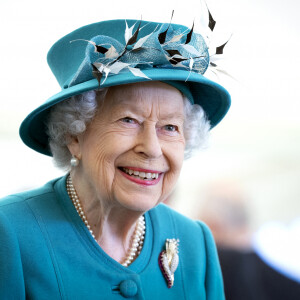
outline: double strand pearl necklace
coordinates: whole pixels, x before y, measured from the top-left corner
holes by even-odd
[[[143,215],[139,217],[139,218],[136,224],[135,230],[131,240],[131,246],[121,264],[126,267],[130,265],[133,261],[140,253],[142,249],[144,240],[145,230],[145,220]],[[72,201],[78,214],[88,229],[94,239],[97,241],[84,212],[77,194],[72,181],[70,174],[67,179],[66,185],[68,194]]]

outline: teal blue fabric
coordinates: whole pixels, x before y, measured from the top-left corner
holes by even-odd
[[[109,257],[97,244],[78,215],[66,191],[65,184],[66,176],[52,181],[39,189],[7,197],[0,201],[0,299],[37,299],[41,300],[58,299],[131,299],[195,299],[220,300],[224,299],[222,278],[215,245],[211,234],[206,225],[198,221],[193,221],[183,216],[162,204],[144,214],[147,226],[144,246],[140,255],[127,269]],[[175,279],[174,286],[169,290],[158,264],[158,257],[167,238],[180,238],[179,255],[180,259],[179,266],[175,273]]]
[[[46,155],[52,155],[48,146],[48,137],[45,124],[50,110],[54,105],[71,97],[92,90],[96,90],[99,86],[98,82],[93,76],[91,63],[98,57],[100,53],[94,53],[94,46],[83,40],[103,39],[114,40],[116,49],[121,49],[126,45],[124,35],[126,26],[125,20],[109,20],[88,25],[80,28],[63,37],[52,46],[47,57],[48,63],[62,90],[33,111],[25,118],[20,127],[20,136],[25,144],[36,151]],[[104,75],[102,79],[101,87],[106,87],[146,81],[150,80],[168,82],[183,92],[191,102],[200,105],[204,110],[212,128],[218,124],[226,114],[230,106],[231,99],[227,90],[219,84],[208,79],[203,75],[209,65],[209,52],[204,40],[200,34],[193,33],[193,45],[201,55],[199,61],[195,64],[201,73],[190,72],[190,68],[174,67],[166,60],[164,47],[168,48],[170,46],[171,50],[179,50],[178,45],[173,48],[167,43],[168,47],[161,45],[157,38],[155,46],[148,45],[149,55],[143,56],[147,50],[129,54],[137,60],[140,55],[140,62],[151,62],[154,66],[143,69],[142,64],[138,66],[149,79],[135,76],[128,70],[108,77],[104,83]],[[169,24],[142,21],[138,37],[140,39],[152,33],[157,37],[158,33],[166,29]],[[187,27],[173,23],[168,30],[170,37],[182,34],[184,40],[189,31]],[[140,20],[128,20],[128,27],[134,26],[133,33],[137,28]],[[180,63],[189,65],[189,61],[183,61]],[[157,54],[160,54],[160,59],[156,62]],[[184,51],[181,46],[180,51]],[[204,66],[200,67],[204,62]]]

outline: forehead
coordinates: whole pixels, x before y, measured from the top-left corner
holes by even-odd
[[[109,110],[119,110],[128,109],[136,111],[142,111],[146,113],[154,110],[158,110],[160,114],[170,114],[183,115],[183,97],[180,91],[173,87],[165,83],[155,81],[151,82],[147,82],[131,84],[120,86],[110,87],[104,101],[104,106]]]

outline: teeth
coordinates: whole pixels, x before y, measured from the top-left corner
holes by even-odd
[[[144,178],[145,178],[145,172],[139,172],[139,177]]]
[[[157,179],[159,175],[158,173],[150,173],[140,172],[135,170],[124,168],[123,169],[126,173],[130,175],[134,175],[140,177],[142,179]]]

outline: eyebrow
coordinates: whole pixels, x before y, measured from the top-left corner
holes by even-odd
[[[164,120],[177,119],[184,120],[184,114],[178,113],[177,111],[173,113],[164,114],[161,119]]]
[[[135,114],[144,114],[144,112],[145,112],[143,108],[128,104],[121,103],[116,106],[119,106],[122,110],[124,112],[131,112]],[[162,120],[177,119],[183,120],[185,119],[185,115],[183,111],[183,113],[181,113],[176,110],[177,111],[164,113],[161,117]],[[125,105],[126,107],[126,108],[124,107]]]

